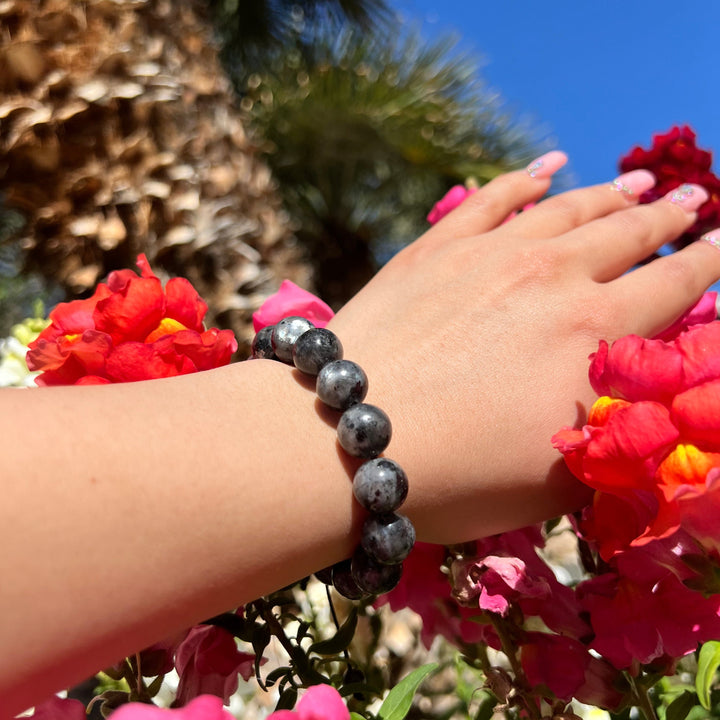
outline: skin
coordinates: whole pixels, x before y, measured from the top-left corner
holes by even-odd
[[[350,555],[358,540],[363,515],[352,497],[350,479],[357,464],[336,446],[334,427],[338,418],[320,407],[311,384],[289,367],[268,361],[254,361],[191,376],[124,385],[0,392],[0,438],[5,484],[0,516],[2,538],[0,608],[0,718],[6,717],[166,636],[284,585]],[[381,406],[392,419],[394,434],[386,455],[400,462],[410,478],[410,495],[402,510],[414,521],[420,540],[451,543],[512,529],[578,508],[588,500],[587,490],[570,477],[548,439],[562,426],[581,424],[594,397],[587,379],[587,359],[601,337],[610,340],[632,332],[649,337],[672,322],[720,276],[720,252],[702,241],[624,276],[624,271],[693,224],[695,214],[665,200],[641,207],[606,184],[553,197],[503,225],[510,212],[544,196],[551,182],[520,171],[494,180],[390,262],[331,322],[349,358],[361,364],[371,381],[367,401]]]

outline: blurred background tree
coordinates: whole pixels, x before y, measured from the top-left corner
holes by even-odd
[[[381,263],[424,229],[424,215],[449,186],[472,175],[480,182],[528,160],[539,149],[499,108],[497,98],[483,88],[474,63],[454,51],[449,41],[427,47],[418,37],[398,29],[398,20],[384,0],[87,0],[7,0],[0,5],[0,187],[7,208],[24,218],[4,239],[17,273],[63,289],[69,298],[87,294],[110,270],[133,266],[137,254],[144,251],[160,274],[187,276],[210,304],[209,322],[234,328],[244,348],[251,337],[250,312],[287,276],[339,306],[364,283]],[[6,297],[3,285],[17,280],[0,275],[0,297]]]
[[[471,177],[481,184],[500,173],[528,161],[538,151],[511,119],[503,114],[496,99],[482,86],[474,60],[456,53],[451,39],[428,46],[414,33],[368,35],[348,26],[338,31],[320,25],[313,33],[314,41],[308,45],[306,27],[301,23],[282,51],[268,54],[264,71],[234,76],[242,95],[241,106],[273,172],[297,236],[314,271],[314,282],[321,297],[338,307],[370,279],[380,263],[427,229],[426,214],[449,187]]]

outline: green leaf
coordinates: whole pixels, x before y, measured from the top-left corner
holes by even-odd
[[[350,720],[365,720],[365,718],[361,715],[360,714],[355,712],[351,712],[350,715]]]
[[[308,649],[308,653],[312,652],[322,655],[336,655],[345,650],[353,639],[357,623],[357,607],[353,607],[352,611],[335,636],[329,639],[312,644]]]
[[[378,717],[382,720],[403,720],[410,709],[414,695],[422,682],[439,667],[438,663],[429,663],[415,670],[409,674],[388,693],[379,710]]]
[[[698,660],[698,668],[696,676],[695,685],[699,700],[703,708],[707,710],[711,710],[710,692],[714,677],[717,670],[720,665],[720,642],[716,641],[708,641],[701,647]]]
[[[693,692],[684,691],[668,705],[665,715],[666,720],[684,720],[697,702],[697,696]]]

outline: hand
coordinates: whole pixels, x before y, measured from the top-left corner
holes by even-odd
[[[419,539],[434,542],[458,542],[517,527],[577,509],[589,500],[588,490],[572,479],[549,439],[562,426],[581,425],[595,396],[587,379],[588,359],[601,338],[611,341],[630,332],[650,337],[670,324],[720,276],[720,252],[704,241],[625,274],[633,266],[692,225],[707,193],[699,186],[688,186],[652,204],[637,206],[637,197],[655,182],[645,170],[625,175],[614,182],[553,196],[504,223],[510,213],[543,196],[549,188],[551,174],[567,160],[561,152],[548,153],[534,177],[524,170],[505,175],[487,184],[414,243],[395,256],[362,291],[342,309],[329,325],[342,340],[347,358],[358,361],[371,379],[367,401],[382,407],[393,421],[394,435],[386,454],[402,464],[410,478],[410,493],[404,509],[416,524]]]

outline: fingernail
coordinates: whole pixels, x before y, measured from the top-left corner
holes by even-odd
[[[638,169],[622,174],[611,182],[611,189],[622,193],[627,199],[636,200],[640,195],[653,187],[656,183],[656,177],[649,171],[642,169]]]
[[[562,167],[565,165],[568,159],[564,152],[558,151],[551,151],[541,156],[532,162],[527,166],[526,170],[530,177],[534,178],[545,179],[550,177]]]
[[[720,250],[720,229],[717,229],[704,234],[701,236],[700,240],[705,242]]]
[[[708,200],[709,196],[706,190],[699,185],[691,184],[683,184],[674,190],[669,192],[665,197],[670,202],[679,206],[688,212],[693,212],[699,208],[702,204]]]

